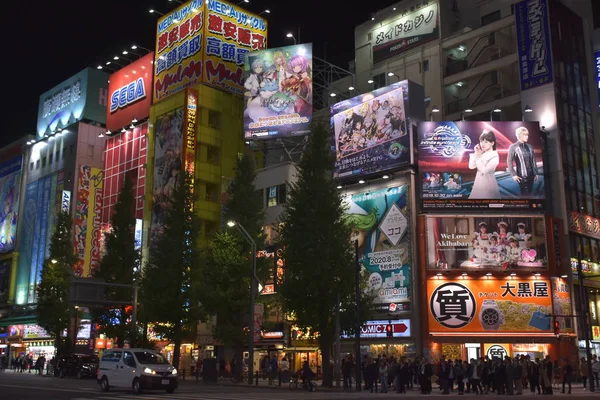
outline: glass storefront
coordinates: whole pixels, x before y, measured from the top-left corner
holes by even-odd
[[[502,343],[498,342],[482,343],[471,342],[469,343],[432,343],[431,352],[434,362],[439,362],[441,356],[454,360],[458,359],[463,360],[478,359],[483,357],[494,358],[514,357],[518,355],[528,355],[533,359],[537,358],[542,359],[547,355],[551,355],[553,350],[553,345],[549,343]]]

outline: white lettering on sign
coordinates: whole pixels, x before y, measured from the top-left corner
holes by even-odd
[[[536,61],[531,72],[531,76],[535,77],[542,74],[546,74],[548,71],[546,62],[547,54],[545,39],[544,24],[542,18],[547,18],[545,11],[539,0],[530,0],[527,4],[527,16],[530,27],[529,38],[530,36],[530,41],[529,58]]]
[[[360,330],[360,338],[383,338],[387,337],[386,329],[388,325],[392,326],[393,337],[411,337],[410,320],[406,319],[401,320],[388,320],[366,321]],[[353,338],[355,335],[344,333],[340,336],[343,338]]]
[[[399,18],[393,21],[375,29],[372,35],[374,41],[373,46],[379,46],[389,42],[398,41],[411,37],[432,33],[436,27],[437,23],[437,2],[430,5],[416,7],[412,10],[401,12]]]
[[[78,80],[69,87],[64,88],[58,91],[53,95],[45,99],[43,105],[43,119],[65,108],[70,104],[78,101],[81,96],[81,82]]]
[[[71,195],[71,191],[65,190],[62,191],[61,211],[64,212],[69,212],[70,210]]]
[[[136,80],[114,91],[111,95],[111,100],[110,109],[111,113],[116,112],[119,108],[123,108],[145,97],[146,95],[143,78],[140,77]]]

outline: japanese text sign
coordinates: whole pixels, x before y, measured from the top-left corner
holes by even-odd
[[[190,88],[186,89],[184,131],[184,146],[183,150],[184,158],[184,165],[185,171],[193,177],[194,176],[196,156],[196,130],[197,124],[198,98],[199,94],[197,90]],[[193,194],[194,189],[193,179],[190,185],[190,189]],[[193,203],[188,206],[193,207]]]
[[[421,45],[430,40],[437,39],[439,35],[438,6],[437,2],[424,1],[420,1],[408,8],[402,9],[394,12],[395,19],[389,23],[385,23],[373,30],[372,35],[373,64],[377,63],[388,58],[402,53],[410,49]]]
[[[545,184],[543,161],[544,155],[538,122],[506,121],[450,121],[418,123],[417,134],[417,148],[420,177],[421,204],[424,210],[508,209],[525,211],[529,209],[542,212],[544,206]]]
[[[96,69],[86,68],[70,78],[41,95],[38,110],[37,132],[38,138],[58,131],[77,121],[85,118],[96,122],[105,123],[106,115],[108,75],[104,72]]]
[[[552,313],[551,282],[545,279],[506,279],[491,279],[451,281],[431,279],[427,283],[429,332],[435,332],[546,332],[551,331]]]
[[[547,0],[525,0],[515,5],[515,12],[517,35],[521,90],[525,90],[552,82],[552,66],[550,40],[549,13]]]
[[[109,105],[107,108],[106,125],[108,130],[117,131],[124,127],[128,127],[134,118],[140,120],[149,116],[150,108],[152,97],[152,88],[154,53],[149,53],[141,58],[118,71],[117,71],[110,76],[108,88],[109,100]]]
[[[574,327],[573,318],[568,316],[572,315],[572,309],[570,289],[569,283],[566,279],[555,277],[551,277],[552,284],[553,306],[555,320],[559,322],[561,332],[569,333],[574,331]]]
[[[597,93],[597,97],[599,108],[600,106],[600,50],[595,52],[595,65],[596,79]]]
[[[229,3],[216,0],[192,0],[161,18],[157,25],[154,101],[158,102],[171,95],[201,82],[238,94],[242,94],[242,80],[244,57],[247,52],[266,48],[267,25],[265,20]]]

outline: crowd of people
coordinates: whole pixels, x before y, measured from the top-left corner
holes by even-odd
[[[42,375],[44,372],[44,368],[46,365],[46,357],[43,355],[41,355],[34,360],[33,356],[30,354],[22,354],[15,358],[13,358],[9,361],[6,355],[2,354],[0,357],[0,371],[5,371],[8,367],[16,372],[22,373],[27,371],[29,373],[33,372]]]
[[[418,387],[422,394],[431,394],[435,384],[443,394],[456,393],[461,396],[467,393],[481,394],[520,395],[525,390],[539,394],[550,395],[556,392],[571,393],[573,383],[579,378],[584,390],[588,390],[588,378],[593,379],[595,388],[600,387],[600,360],[595,354],[592,358],[592,368],[589,372],[586,359],[582,358],[575,367],[565,359],[561,364],[558,360],[552,361],[549,356],[534,359],[528,355],[518,355],[513,358],[507,356],[502,359],[498,357],[463,360],[452,360],[442,356],[439,363],[431,364],[425,356],[414,359],[403,357],[398,358],[382,355],[375,357],[365,355],[358,366],[352,355],[347,355],[342,361],[341,369],[344,389],[352,389],[356,368],[360,368],[363,391],[387,393],[389,389],[401,394]]]

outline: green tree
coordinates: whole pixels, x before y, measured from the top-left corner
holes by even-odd
[[[250,312],[250,280],[253,272],[252,259],[251,246],[235,226],[226,230],[218,232],[207,250],[206,261],[203,265],[203,283],[200,288],[203,304],[209,313],[216,316],[214,335],[227,346],[235,349],[237,363],[234,373],[237,379],[241,379],[243,350],[249,339],[248,335],[253,326],[253,321]],[[226,221],[232,221],[244,227],[255,242],[257,251],[264,248],[264,238],[262,231],[264,220],[264,213],[262,196],[258,196],[254,183],[256,175],[254,161],[251,154],[238,158],[234,178],[227,191],[227,200],[224,206],[223,221],[224,227]],[[266,265],[263,259],[257,259],[257,278],[265,279]]]
[[[180,347],[183,339],[190,337],[200,316],[200,308],[192,288],[198,285],[200,260],[197,240],[199,236],[199,220],[193,209],[194,197],[192,190],[194,179],[190,174],[181,173],[165,215],[163,231],[157,240],[155,247],[151,248],[149,260],[142,272],[142,291],[143,305],[150,321],[157,323],[157,329],[174,344],[173,365],[179,367]]]
[[[119,194],[111,220],[111,230],[105,234],[105,251],[98,268],[94,273],[94,277],[102,280],[107,283],[133,285],[134,279],[138,274],[140,263],[140,254],[135,245],[135,201],[132,183],[129,179],[125,179],[123,187]],[[116,337],[118,347],[122,347],[127,338],[133,346],[136,341],[135,332],[128,322],[132,316],[132,310],[131,303],[127,300],[132,298],[132,288],[108,286],[105,291],[106,300],[116,302],[116,305],[94,310],[92,314],[100,326],[100,331],[110,337]]]
[[[342,199],[332,179],[334,159],[330,149],[330,131],[322,124],[313,124],[306,147],[298,166],[297,181],[291,186],[282,217],[281,240],[285,248],[286,267],[284,281],[280,288],[284,309],[295,316],[297,322],[300,326],[309,327],[320,334],[319,342],[322,353],[323,365],[327,366],[331,357],[331,351],[335,338],[335,316],[338,311],[337,302],[339,298],[343,310],[352,310],[354,306],[355,281],[354,276],[354,252],[350,239],[351,231],[345,220],[345,210],[342,204]],[[332,386],[332,369],[325,367],[323,371],[324,386]],[[342,323],[348,323],[353,318],[341,318]],[[351,330],[351,326],[342,326],[342,330]]]
[[[68,212],[61,212],[56,218],[54,231],[49,245],[49,256],[44,262],[40,283],[36,289],[37,296],[36,311],[39,325],[52,335],[55,341],[55,347],[62,352],[70,345],[62,343],[62,332],[68,328],[71,318],[74,314],[74,310],[69,301],[71,279],[73,268],[78,259],[74,251],[72,239],[72,220]]]

